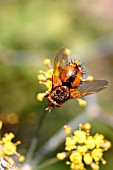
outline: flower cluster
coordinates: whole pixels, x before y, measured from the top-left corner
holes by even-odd
[[[39,76],[38,74],[37,78],[40,84],[44,84],[45,85],[47,89],[46,92],[42,93],[38,93],[37,96],[37,100],[39,101],[43,101],[44,97],[51,91],[52,87],[52,82],[53,68],[52,68],[50,59],[45,59],[43,62],[43,64],[47,66],[48,70],[46,71],[39,70]]]
[[[88,165],[94,170],[99,170],[99,163],[101,160],[103,164],[106,164],[106,162],[103,158],[103,154],[105,150],[106,151],[111,147],[111,143],[107,140],[103,138],[105,137],[101,134],[98,134],[98,133],[93,136],[90,135],[91,124],[87,122],[87,123],[79,125],[79,130],[75,130],[73,135],[72,132],[72,128],[66,125],[64,127],[64,132],[70,136],[66,137],[65,146],[65,152],[62,152],[57,154],[57,158],[60,160],[62,160],[67,157],[69,157],[69,161],[66,162],[67,165],[70,165],[70,168],[73,170],[86,170],[86,164],[88,167]]]
[[[4,169],[6,169],[4,168],[9,169],[7,168],[15,164],[15,160],[18,160],[19,162],[23,162],[25,158],[16,151],[17,149],[17,145],[21,143],[22,142],[18,141],[15,143],[12,142],[12,139],[15,137],[13,133],[9,132],[11,133],[5,133],[3,137],[1,138],[0,143],[0,168]],[[2,127],[2,121],[0,121],[0,130]]]

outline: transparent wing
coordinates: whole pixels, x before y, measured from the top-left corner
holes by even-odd
[[[65,68],[68,61],[68,53],[67,53],[65,48],[61,48],[57,53],[55,58],[54,65],[54,70],[53,74],[55,77],[59,77],[60,75],[60,74],[64,68]]]
[[[74,98],[81,97],[92,94],[96,93],[104,89],[108,86],[109,82],[106,80],[95,80],[91,81],[85,81],[82,83],[80,85],[77,89],[71,89],[70,92],[70,98]]]
[[[53,77],[53,81],[52,79],[53,83],[53,86],[57,84],[58,78],[59,78],[62,71],[66,66],[68,62],[68,54],[66,49],[65,48],[61,48],[57,53],[54,61],[54,66]]]

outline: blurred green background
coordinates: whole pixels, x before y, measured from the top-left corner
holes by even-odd
[[[59,109],[54,109],[51,114],[46,113],[43,122],[43,126],[37,130],[37,125],[40,125],[40,120],[44,111],[48,104],[47,100],[41,103],[36,100],[36,96],[38,92],[42,92],[45,90],[44,86],[38,84],[37,77],[38,71],[41,69],[47,69],[42,64],[43,59],[49,57],[53,63],[56,52],[59,48],[63,47],[71,49],[72,53],[72,58],[78,58],[88,69],[89,73],[98,79],[107,79],[110,83],[109,87],[104,91],[98,94],[98,101],[104,112],[109,115],[113,116],[113,53],[113,0],[107,0],[92,1],[88,0],[59,0],[55,1],[49,0],[1,0],[0,3],[0,96],[0,118],[3,122],[3,133],[11,131],[15,133],[17,139],[22,141],[20,148],[20,153],[27,154],[32,138],[38,130],[39,141],[37,149],[59,129],[70,120],[78,116],[85,108],[80,107],[75,100],[67,102]],[[106,138],[110,140],[113,144],[113,127],[109,126],[97,119],[92,120],[93,129],[93,133],[99,132],[104,134]],[[113,163],[112,159],[113,151],[112,147],[111,150],[106,153],[105,157],[107,161],[107,165],[100,167],[104,170],[113,169]],[[65,169],[66,167],[64,162],[51,165],[48,169],[52,169],[56,170],[60,168]],[[48,157],[51,158],[57,153],[57,151]]]

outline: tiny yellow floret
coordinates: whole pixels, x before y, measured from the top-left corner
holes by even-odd
[[[82,154],[77,151],[73,152],[72,152],[70,156],[70,161],[76,163],[74,164],[82,163]]]
[[[105,139],[103,145],[102,143],[102,147],[106,152],[111,146],[111,142],[106,140]]]
[[[12,142],[7,142],[9,143],[5,143],[3,146],[3,150],[5,154],[9,155],[13,155],[15,153],[16,149],[15,143],[14,145]]]
[[[70,49],[66,49],[65,51],[67,55],[70,55],[71,51]]]
[[[66,158],[67,155],[66,152],[60,152],[62,153],[57,153],[57,158],[60,160],[64,160],[62,159]]]
[[[94,79],[94,77],[92,76],[88,76],[87,79],[89,81],[93,81]]]
[[[25,161],[25,157],[24,156],[20,156],[19,158],[19,162],[24,162]]]
[[[103,155],[103,150],[101,148],[97,148],[95,149],[91,152],[92,159],[93,158],[97,163],[100,159],[101,161],[101,159]]]
[[[45,60],[44,58],[43,64],[48,66],[49,64],[50,66],[51,60],[47,58]]]
[[[81,130],[78,130],[74,131],[74,133],[75,137],[76,135],[77,141],[77,142],[81,144],[85,142],[86,140],[86,132],[85,132]]]
[[[81,153],[86,153],[88,149],[86,145],[79,145],[77,148],[77,150]]]
[[[88,122],[87,121],[84,125],[84,126],[87,130],[91,129],[91,124]]]
[[[80,99],[77,99],[79,106],[81,106],[85,107],[87,103],[85,100],[78,98]]]
[[[84,162],[88,165],[90,165],[91,164],[93,160],[90,154],[91,153],[86,153],[84,156]]]
[[[66,145],[65,150],[70,151],[74,149],[76,149],[76,145],[75,145],[77,141],[77,138],[75,137],[66,137],[65,147]]]
[[[39,74],[37,77],[38,80],[41,81],[45,81],[46,79],[43,74]]]
[[[91,165],[90,165],[93,170],[99,170],[99,165],[93,162]]]
[[[85,140],[85,145],[86,143],[87,148],[91,150],[95,148],[95,141],[93,137],[92,136],[88,136],[86,142]]]
[[[43,101],[45,94],[46,93],[38,93],[37,96],[37,100],[39,101]]]
[[[66,134],[70,134],[72,132],[72,128],[70,126],[64,125],[64,130]]]
[[[103,158],[103,153],[111,147],[111,143],[107,140],[104,139],[104,135],[98,133],[93,136],[91,136],[90,132],[91,128],[91,124],[88,122],[87,122],[83,124],[79,124],[79,130],[75,130],[74,133],[75,134],[72,134],[72,130],[69,126],[65,125],[64,128],[65,133],[69,135],[70,136],[66,137],[65,146],[66,154],[67,156],[65,157],[69,157],[69,161],[66,161],[66,165],[69,165],[71,170],[86,170],[85,165],[90,166],[92,170],[99,170],[99,163],[101,160],[102,164],[106,164],[106,162]],[[63,161],[64,157],[65,156],[61,155],[59,155],[59,157],[60,161],[62,159]],[[60,157],[61,156],[61,158]]]

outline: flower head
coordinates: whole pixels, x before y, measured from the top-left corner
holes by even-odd
[[[21,143],[22,142],[18,141],[15,143],[12,142],[12,140],[15,136],[14,134],[10,132],[11,133],[5,133],[3,137],[1,138],[0,143],[0,155],[1,159],[0,160],[1,164],[4,168],[5,165],[7,169],[11,166],[15,165],[15,162],[14,157],[16,157],[16,159],[20,162],[24,161],[25,157],[24,159],[24,156],[20,155],[17,151],[17,145]]]
[[[66,125],[65,126],[65,133],[69,135],[69,136],[66,137],[65,146],[65,148],[66,152],[60,153],[60,155],[66,155],[62,158],[68,157],[69,159],[70,160],[66,162],[67,166],[68,164],[72,170],[86,170],[86,165],[88,165],[94,170],[99,170],[99,164],[100,160],[103,164],[106,164],[106,162],[103,158],[104,151],[107,151],[111,146],[111,142],[107,141],[109,140],[104,139],[104,135],[96,133],[93,137],[90,133],[91,128],[91,124],[88,122],[84,123],[86,124],[80,124],[78,130],[75,130],[73,134],[71,133],[72,131],[71,127]],[[59,154],[58,152],[57,157],[60,161],[61,160],[63,159],[59,159]],[[66,130],[67,127],[67,132]],[[71,129],[71,131],[69,130]],[[68,132],[70,133],[67,133]]]
[[[47,71],[45,71],[39,70],[39,74],[38,74],[37,78],[40,84],[44,84],[46,86],[47,90],[43,93],[38,93],[37,96],[37,100],[39,101],[43,101],[44,97],[51,91],[52,87],[52,82],[53,68],[52,68],[50,59],[45,59],[43,62],[43,64],[47,66],[48,70],[47,68]]]

